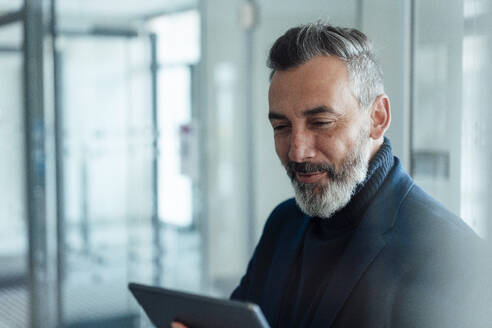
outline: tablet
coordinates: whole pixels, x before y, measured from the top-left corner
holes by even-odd
[[[129,283],[128,287],[153,324],[158,328],[162,327],[169,328],[172,321],[178,321],[192,328],[270,328],[258,305],[251,303],[221,299],[197,295],[189,293],[133,283]]]

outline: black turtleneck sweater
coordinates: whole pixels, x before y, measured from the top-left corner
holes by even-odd
[[[385,138],[384,142],[369,164],[368,171],[365,181],[356,187],[354,195],[346,206],[335,213],[328,219],[312,217],[306,231],[301,249],[289,275],[289,282],[282,301],[279,327],[308,327],[315,311],[320,301],[320,298],[325,291],[324,287],[331,277],[353,233],[362,219],[363,215],[375,194],[380,187],[394,163],[390,141]]]

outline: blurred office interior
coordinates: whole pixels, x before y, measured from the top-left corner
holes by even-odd
[[[488,0],[336,0],[282,1],[260,0],[0,0],[0,327],[147,327],[151,325],[125,287],[130,280],[227,298],[243,274],[266,219],[273,207],[293,194],[288,180],[274,152],[272,133],[267,118],[268,71],[265,65],[267,53],[275,38],[293,25],[324,19],[336,25],[358,27],[374,41],[385,75],[385,84],[392,103],[392,123],[388,136],[405,167],[422,187],[466,221],[482,238],[491,239],[492,225],[486,220],[491,209],[492,119],[492,2]]]

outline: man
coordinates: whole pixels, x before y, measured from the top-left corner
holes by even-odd
[[[280,204],[268,218],[261,238],[245,274],[230,298],[253,302],[259,305],[272,327],[473,327],[484,323],[480,306],[487,300],[481,292],[485,287],[477,274],[476,254],[481,246],[479,238],[459,219],[420,189],[404,171],[398,159],[392,155],[391,144],[383,135],[391,122],[390,102],[384,91],[382,74],[366,36],[357,30],[316,23],[290,29],[274,43],[269,56],[269,66],[272,70],[269,94],[269,119],[273,128],[276,152],[292,181],[296,197]]]

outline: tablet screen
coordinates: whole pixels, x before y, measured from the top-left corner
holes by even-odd
[[[239,328],[270,328],[260,309],[256,304],[221,299],[203,296],[179,291],[144,285],[134,283],[130,283],[128,287],[152,322],[158,328],[162,327],[169,328],[172,321],[179,321],[191,328],[228,328],[232,327]]]

